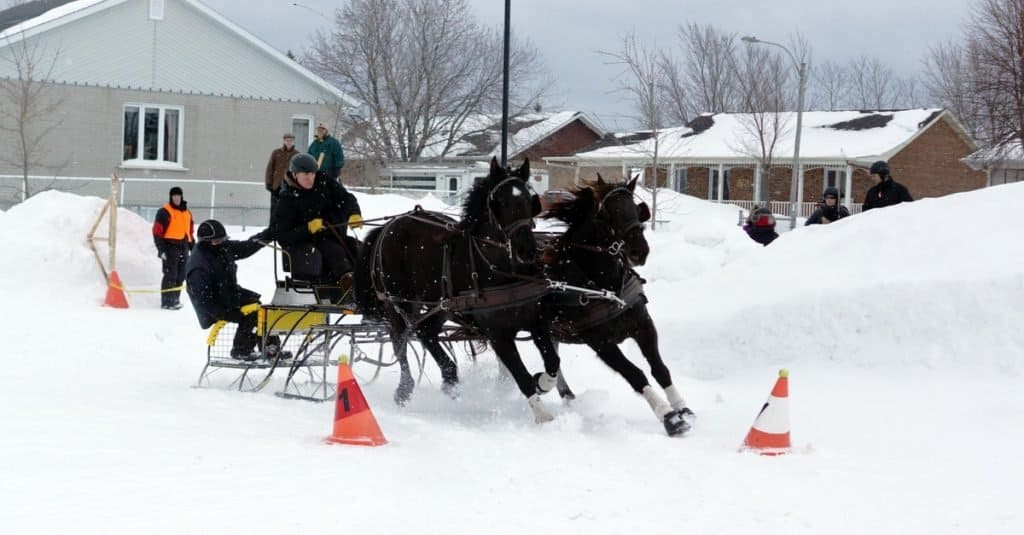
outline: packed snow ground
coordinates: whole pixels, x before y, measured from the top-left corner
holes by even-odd
[[[1021,533],[1019,482],[1024,478],[1024,404],[1021,309],[1024,298],[1024,245],[1017,232],[1024,183],[873,211],[827,226],[796,229],[763,249],[736,227],[736,210],[669,193],[661,197],[662,229],[647,232],[653,253],[642,269],[666,360],[699,419],[688,437],[670,440],[640,398],[582,347],[563,347],[564,371],[580,398],[569,407],[547,398],[558,419],[538,427],[512,384],[500,381],[493,358],[461,364],[464,392],[459,402],[444,397],[433,364],[408,407],[398,409],[390,400],[398,378],[392,369],[362,388],[390,444],[377,448],[326,446],[334,407],[276,398],[278,383],[257,394],[192,388],[204,360],[204,337],[189,306],[178,312],[160,311],[156,294],[132,294],[128,311],[101,307],[105,285],[85,240],[102,200],[48,192],[0,214],[0,305],[6,353],[0,386],[0,533],[279,533],[286,532],[545,533]],[[736,451],[782,366],[789,368],[794,454],[772,459]],[[121,210],[117,269],[128,288],[158,288],[160,266],[149,235],[149,222]],[[273,286],[270,250],[240,263],[239,279],[269,300]],[[413,206],[408,198],[360,196],[366,218],[396,213]],[[540,362],[530,346],[521,346],[533,370]],[[635,344],[625,344],[627,354],[642,362]]]

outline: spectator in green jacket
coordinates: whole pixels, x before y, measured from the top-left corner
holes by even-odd
[[[317,125],[315,138],[310,145],[308,152],[315,158],[319,164],[319,169],[324,172],[332,179],[337,180],[344,165],[344,155],[342,147],[339,141],[330,134],[325,124],[321,123]]]

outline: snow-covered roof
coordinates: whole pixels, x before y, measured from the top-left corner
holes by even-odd
[[[879,111],[818,111],[804,112],[800,151],[801,160],[830,162],[869,161],[888,158],[899,151],[940,118],[946,118],[973,147],[973,143],[949,112],[940,108]],[[703,114],[686,126],[665,129],[659,132],[658,159],[669,163],[673,161],[753,161],[759,157],[750,127],[753,115],[738,113]],[[643,161],[649,160],[654,151],[654,137],[648,131],[646,136],[642,132],[631,134],[624,143],[607,137],[592,149],[566,158],[547,158],[551,161],[577,161],[587,163]],[[784,126],[772,154],[772,162],[790,162],[793,156],[796,112],[782,112],[781,122]]]
[[[994,146],[983,148],[961,159],[961,161],[970,167],[975,170],[982,170],[994,165],[1004,165],[1011,162],[1017,164],[1024,163],[1024,149],[1019,138],[1014,137]]]
[[[133,0],[76,0],[68,2],[39,0],[3,11],[0,15],[11,13],[10,20],[21,20],[15,24],[0,31],[0,48],[27,38],[46,32],[91,15],[128,2]],[[330,95],[352,105],[358,104],[338,89],[257,37],[242,28],[205,4],[198,0],[182,0],[184,4],[191,6],[238,38],[264,53]],[[23,20],[17,17],[18,13],[36,16]],[[98,83],[94,80],[63,80],[72,82]],[[113,86],[122,86],[121,81],[111,81]],[[13,11],[26,6],[32,8]]]
[[[501,116],[493,114],[476,114],[467,118],[460,127],[455,143],[446,153],[442,154],[447,143],[446,135],[438,135],[428,140],[421,156],[420,160],[455,159],[484,161],[500,154],[501,128]],[[558,112],[541,112],[518,115],[509,118],[508,158],[513,159],[574,121],[579,120],[599,136],[603,134],[603,130],[582,111],[560,111]],[[354,154],[359,152],[358,143],[353,143]]]

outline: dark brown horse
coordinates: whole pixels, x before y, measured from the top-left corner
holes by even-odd
[[[515,171],[503,168],[493,159],[489,175],[474,185],[464,201],[461,221],[436,213],[418,210],[396,217],[367,236],[357,271],[357,303],[361,313],[387,321],[402,375],[394,398],[402,405],[410,399],[415,386],[405,350],[413,334],[430,353],[441,370],[444,392],[457,396],[458,374],[456,364],[444,351],[438,339],[445,322],[453,319],[483,334],[503,364],[511,372],[539,423],[552,419],[538,393],[537,381],[551,389],[560,365],[547,324],[540,313],[542,298],[549,292],[546,282],[530,276],[536,273],[537,246],[532,233],[533,218],[539,211],[539,199],[528,189],[529,161]],[[536,378],[527,371],[515,346],[515,336],[519,330],[530,331],[545,363],[545,373]]]
[[[546,314],[554,320],[553,334],[558,342],[589,345],[603,362],[623,376],[633,389],[645,399],[670,436],[682,435],[690,428],[686,418],[693,415],[672,380],[671,375],[660,354],[656,327],[646,308],[647,299],[643,292],[643,281],[631,267],[645,264],[650,249],[644,235],[644,222],[651,216],[646,204],[633,203],[636,178],[626,183],[607,183],[599,175],[597,181],[572,189],[573,199],[555,205],[545,216],[558,219],[569,225],[567,231],[555,239],[545,254],[549,278],[573,285],[614,292],[625,304],[595,299],[581,302],[577,296],[553,294],[548,297]],[[627,338],[633,338],[639,346],[667,400],[650,385],[644,372],[629,361],[617,345]],[[565,395],[569,389],[562,383],[559,390]]]

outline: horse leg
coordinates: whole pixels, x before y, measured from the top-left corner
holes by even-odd
[[[652,374],[657,382],[663,389],[673,410],[677,411],[689,418],[696,416],[687,406],[686,401],[673,383],[671,375],[660,354],[657,330],[646,309],[638,330],[633,337],[636,341],[643,355],[650,365]]]
[[[560,359],[554,342],[551,337],[550,329],[544,326],[539,326],[531,330],[531,336],[534,344],[540,352],[545,366],[545,371],[534,375],[535,386],[537,394],[545,394],[557,386],[557,380],[560,375]]]
[[[411,398],[415,385],[407,355],[407,350],[409,339],[409,334],[406,330],[404,321],[396,311],[391,311],[388,315],[394,355],[400,366],[400,380],[393,397],[398,406],[404,406]]]
[[[544,423],[554,419],[553,415],[545,408],[537,391],[535,381],[523,363],[515,344],[514,333],[508,336],[492,337],[490,340],[492,347],[499,358],[514,378],[521,392],[527,399],[528,404],[533,412],[536,423]]]
[[[574,393],[569,386],[564,377],[564,371],[559,368],[559,372],[557,378],[556,387],[560,397],[567,402],[574,400],[576,397]],[[556,353],[560,344],[556,341],[552,340],[552,345]]]
[[[459,394],[459,386],[458,369],[456,363],[451,359],[438,340],[438,329],[433,325],[420,329],[418,333],[420,342],[431,355],[441,371],[442,377],[442,391],[452,399],[458,398]]]
[[[673,411],[670,405],[655,390],[649,383],[642,370],[629,361],[621,351],[616,344],[605,342],[591,345],[601,360],[607,365],[624,377],[633,389],[646,400],[657,419],[662,422],[667,433],[671,436],[678,436],[684,434],[690,426],[677,411]]]

